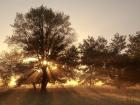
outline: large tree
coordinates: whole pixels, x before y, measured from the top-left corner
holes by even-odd
[[[69,21],[69,16],[68,16],[61,12],[56,12],[51,9],[48,8],[43,6],[41,6],[37,8],[31,8],[29,12],[25,13],[26,14],[17,13],[14,23],[12,26],[14,30],[14,31],[13,35],[8,38],[7,42],[10,44],[16,44],[20,46],[25,52],[31,56],[35,56],[37,57],[41,67],[43,75],[42,74],[41,89],[42,92],[46,91],[46,87],[49,80],[48,74],[46,69],[47,69],[46,65],[42,65],[41,61],[42,62],[46,60],[53,60],[58,61],[58,58],[65,50],[73,40],[74,31],[73,30],[71,27],[71,23]]]

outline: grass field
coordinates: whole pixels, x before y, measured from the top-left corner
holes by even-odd
[[[0,89],[0,105],[140,105],[140,89],[136,89],[134,88],[128,89],[118,90],[114,88],[98,88],[94,87],[96,88],[49,88],[47,94],[40,94],[39,90],[35,92],[31,89],[20,89],[22,88],[16,89],[11,89],[7,90],[3,89]]]

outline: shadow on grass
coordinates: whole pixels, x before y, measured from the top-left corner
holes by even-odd
[[[52,96],[51,98],[52,94],[49,92],[45,93],[47,94],[42,94],[38,91],[36,91],[36,92],[31,89],[12,89],[14,90],[9,90],[5,92],[0,93],[0,105],[50,105],[51,100],[52,102]]]
[[[25,97],[22,103],[22,105],[51,105],[52,100],[53,102],[52,98],[52,94],[50,92],[46,92],[46,94],[43,94],[39,92],[36,92],[30,91]]]
[[[48,92],[45,94],[43,94],[38,91],[36,91],[36,92],[31,89],[14,89],[3,92],[0,92],[0,105],[140,105],[140,103],[138,103],[133,100],[124,100],[121,98],[115,97],[114,94],[116,95],[120,95],[115,93],[99,89],[81,88],[57,88],[53,89],[48,89]]]

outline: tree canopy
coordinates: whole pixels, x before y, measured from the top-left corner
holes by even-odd
[[[24,14],[20,13],[17,13],[14,23],[12,26],[14,30],[14,31],[13,35],[8,38],[7,42],[10,44],[18,44],[22,49],[26,51],[32,55],[35,54],[38,58],[39,59],[57,59],[59,56],[73,40],[74,31],[73,30],[71,27],[71,23],[69,21],[69,16],[65,15],[65,14],[60,12],[56,12],[51,9],[46,8],[48,7],[40,6],[42,7],[35,8],[31,8],[30,11]]]

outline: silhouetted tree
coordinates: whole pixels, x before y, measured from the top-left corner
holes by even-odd
[[[126,66],[125,75],[123,79],[133,85],[139,83],[140,83],[140,77],[139,75],[140,71],[139,67],[140,69],[140,33],[138,32],[137,31],[136,35],[130,35],[129,37],[128,50],[126,51],[128,55],[130,60],[129,59],[129,64]]]
[[[88,66],[88,69],[84,70],[84,73],[89,74],[89,75],[86,80],[88,81],[89,80],[90,87],[92,84],[92,80],[95,79],[95,70],[100,67],[101,69],[104,65],[106,60],[107,54],[107,41],[106,39],[102,37],[98,37],[98,39],[96,40],[92,37],[88,37],[88,38],[84,40],[82,44],[80,44],[81,56],[81,63],[84,65]]]
[[[140,60],[140,33],[138,32],[137,31],[136,35],[130,35],[129,38],[129,42],[131,43],[128,44],[128,48],[127,52],[130,57],[135,59],[135,58]]]
[[[45,60],[56,60],[57,62],[57,59],[64,51],[71,42],[72,42],[74,33],[72,27],[71,29],[71,24],[69,21],[69,16],[65,15],[65,14],[60,12],[56,12],[51,9],[46,8],[48,7],[40,6],[42,7],[35,8],[31,8],[29,12],[25,13],[26,14],[17,13],[14,24],[11,26],[14,28],[14,32],[13,35],[8,38],[7,42],[10,44],[16,44],[18,45],[31,56],[36,56],[38,59],[40,63]],[[46,66],[42,65],[41,65],[42,71],[41,91],[43,92],[46,91],[46,86],[49,81],[48,75],[46,70]]]
[[[121,35],[118,33],[117,32],[111,40],[111,42],[109,46],[110,50],[111,53],[112,51],[113,55],[116,55],[122,53],[122,52],[126,47],[126,36],[122,35]]]
[[[72,46],[65,51],[65,52],[59,59],[62,66],[61,69],[63,69],[64,73],[67,79],[68,77],[68,79],[73,78],[74,79],[76,74],[76,70],[75,70],[79,64],[79,60],[80,60],[79,56],[79,52],[77,47],[73,45]]]
[[[124,68],[126,67],[127,63],[126,61],[128,60],[128,56],[125,54],[123,53],[125,53],[126,43],[126,36],[122,35],[121,35],[118,33],[117,32],[111,40],[111,44],[110,42],[108,49],[109,47],[108,52],[109,50],[108,65],[107,63],[108,67],[109,72],[108,70],[108,72],[111,79],[114,80],[115,85],[119,88],[120,88],[121,83],[122,79],[121,79],[123,75]]]

